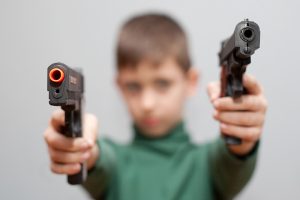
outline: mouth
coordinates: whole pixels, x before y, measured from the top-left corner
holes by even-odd
[[[159,124],[159,120],[156,118],[145,118],[142,120],[142,124],[143,122],[144,126],[149,127],[153,127],[158,125]]]

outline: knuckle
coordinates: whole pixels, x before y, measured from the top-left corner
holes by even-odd
[[[49,131],[50,133],[49,129],[46,129],[43,134],[43,137],[46,143],[47,143],[49,135]]]
[[[255,131],[256,137],[256,139],[258,139],[262,133],[262,128],[256,128],[256,133]]]
[[[259,84],[257,80],[254,75],[250,74],[249,77],[251,82],[256,86],[260,85]]]
[[[253,75],[249,73],[247,73],[246,76],[248,76],[249,79],[254,80],[255,79],[254,75]]]
[[[209,84],[208,82],[207,89],[209,90],[215,86],[216,84],[216,82],[210,82]]]
[[[256,127],[253,131],[251,139],[252,141],[256,141],[259,136],[260,132],[261,131],[257,128]]]
[[[267,110],[268,106],[268,102],[266,98],[263,98],[262,103],[263,111],[265,112]]]
[[[65,147],[66,151],[73,152],[77,150],[76,147],[75,142],[73,141],[69,141],[67,145],[65,145]]]
[[[60,162],[61,160],[61,158],[59,154],[50,149],[49,152],[51,161],[52,160],[53,161]]]
[[[221,84],[217,81],[213,82],[208,83],[207,87],[206,88],[206,89],[209,95],[213,95],[214,92],[215,94],[216,89],[217,91],[220,85]]]
[[[79,150],[78,145],[76,141],[81,139],[79,138],[71,138],[65,137],[64,140],[64,149],[69,152],[74,152],[78,150],[78,148]]]
[[[54,139],[52,135],[48,132],[49,133],[46,133],[44,137],[45,137],[45,140],[49,146],[52,146],[54,142]]]
[[[55,114],[53,113],[49,121],[49,126],[53,126],[53,123],[54,125],[56,121],[55,118]],[[54,110],[54,112],[55,112],[55,111]]]
[[[70,165],[68,167],[68,172],[66,172],[70,175],[78,173],[80,170],[80,164],[78,163]]]
[[[76,173],[79,172],[80,168],[78,165],[80,164],[57,164],[53,162],[53,164],[52,162],[50,168],[53,173],[60,174],[66,174],[71,175]]]
[[[228,128],[226,128],[222,126],[220,126],[220,128],[221,132],[228,133]]]
[[[215,110],[213,116],[216,120],[220,121],[224,121],[224,115],[227,115],[223,112],[221,112],[217,110]]]
[[[256,98],[257,110],[264,111],[265,111],[268,105],[268,103],[265,97],[261,95],[260,96]]]
[[[72,139],[70,138],[69,144],[68,146],[68,150],[72,152],[75,152],[80,150],[81,148],[82,142],[83,144],[83,140],[82,138],[78,138]]]
[[[57,137],[53,136],[53,134],[48,134],[46,141],[49,146],[54,147],[56,146],[57,140],[56,142],[56,138]]]
[[[51,163],[50,168],[53,173],[61,174],[62,172],[61,168],[56,165],[55,163]]]
[[[53,111],[49,121],[49,126],[51,126],[55,129],[56,127],[60,127],[59,126],[64,124],[64,111],[60,109],[56,109],[58,110]]]
[[[247,132],[246,131],[245,139],[249,141],[256,141],[259,137],[261,133],[261,129],[259,128],[249,128]]]
[[[248,103],[247,101],[249,109],[253,109],[252,110],[256,108],[257,106],[257,99],[255,98],[251,98],[251,96],[248,100]]]
[[[245,139],[249,141],[253,141],[255,138],[255,133],[253,131],[250,130],[246,131],[245,138]]]

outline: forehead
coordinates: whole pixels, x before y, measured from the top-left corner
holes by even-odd
[[[163,62],[162,63],[157,65],[153,65],[152,63],[146,61],[140,62],[137,66],[133,67],[125,67],[119,70],[118,74],[119,78],[125,81],[127,80],[146,81],[150,81],[154,79],[160,78],[173,79],[181,79],[185,76],[183,71],[177,63],[171,59],[168,59]]]

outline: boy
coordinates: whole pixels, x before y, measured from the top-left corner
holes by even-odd
[[[243,101],[236,103],[230,97],[219,98],[220,90],[220,83],[211,83],[208,87],[208,94],[215,109],[214,118],[220,122],[220,129],[225,134],[242,138],[242,144],[237,146],[226,146],[221,137],[210,143],[198,145],[192,144],[186,131],[182,113],[185,100],[196,92],[198,77],[196,70],[191,65],[188,50],[187,39],[183,30],[174,20],[167,16],[156,14],[149,14],[131,18],[123,27],[120,32],[117,48],[117,64],[118,70],[116,78],[117,85],[122,93],[133,121],[134,138],[131,144],[125,145],[119,145],[107,139],[97,139],[98,125],[96,117],[91,114],[86,114],[84,120],[84,138],[71,139],[65,137],[57,131],[64,121],[63,111],[56,111],[51,118],[49,126],[44,135],[49,151],[52,172],[63,174],[76,174],[80,168],[79,162],[87,161],[89,171],[87,180],[82,186],[96,199],[152,200],[195,199],[232,199],[245,185],[249,180],[254,170],[256,161],[258,142],[261,135],[267,104],[261,87],[254,77],[245,74],[243,82],[250,94],[241,97]]]

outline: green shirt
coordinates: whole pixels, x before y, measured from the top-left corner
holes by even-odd
[[[156,139],[148,138],[141,133],[138,128],[134,127],[135,137],[131,144],[127,145],[119,145],[109,140],[105,139],[98,140],[98,144],[100,149],[100,156],[96,163],[95,167],[89,171],[87,180],[83,185],[93,198],[97,199],[118,200],[198,200],[222,199],[232,199],[246,184],[249,180],[255,168],[257,153],[257,147],[246,157],[240,158],[229,152],[223,140],[219,138],[210,143],[196,145],[191,142],[182,122],[181,122],[164,136]]]

